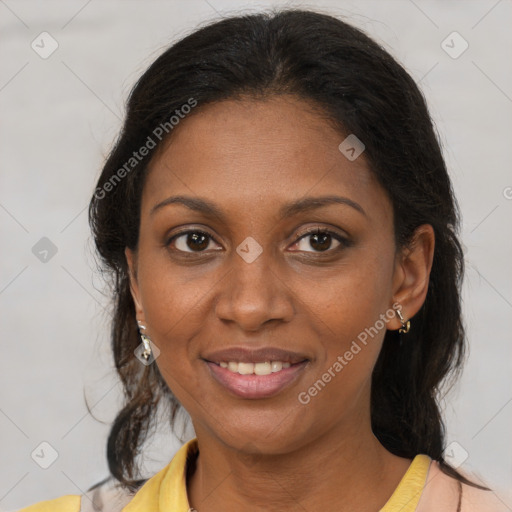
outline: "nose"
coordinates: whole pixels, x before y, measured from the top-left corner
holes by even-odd
[[[234,253],[229,272],[222,281],[220,296],[216,304],[215,311],[219,319],[236,323],[242,329],[246,331],[259,331],[263,325],[272,321],[289,322],[295,313],[290,287],[284,282],[284,278],[280,276],[276,266],[272,266],[264,250],[257,259],[249,263],[242,258],[238,254]]]

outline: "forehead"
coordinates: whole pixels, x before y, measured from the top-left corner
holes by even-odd
[[[298,98],[287,96],[280,96],[262,100],[228,100],[204,106],[184,120],[173,130],[171,138],[155,157],[150,165],[143,196],[143,210],[171,195],[183,193],[205,197],[235,211],[243,206],[250,212],[265,210],[284,202],[304,197],[338,193],[348,197],[361,204],[371,217],[388,220],[391,208],[388,198],[369,169],[363,155],[353,161],[348,160],[337,148],[347,136],[335,129],[320,110]]]

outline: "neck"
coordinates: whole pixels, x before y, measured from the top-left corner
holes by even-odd
[[[341,425],[314,439],[308,444],[283,454],[257,454],[241,453],[228,446],[209,432],[196,430],[200,448],[200,453],[188,479],[188,493],[190,506],[199,512],[279,510],[285,512],[300,509],[307,510],[375,512],[386,503],[412,461],[394,456],[379,443],[369,427]]]

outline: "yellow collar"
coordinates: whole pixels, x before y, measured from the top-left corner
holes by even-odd
[[[145,483],[122,512],[145,512],[149,510],[156,512],[188,512],[190,508],[188,501],[186,485],[186,468],[187,458],[195,455],[198,451],[197,438],[194,438],[183,445],[177,452],[169,464]]]
[[[413,460],[408,469],[404,475],[390,498],[384,506],[379,512],[414,512],[416,509],[425,485],[431,462],[431,458],[423,454],[418,454]]]
[[[149,510],[156,512],[187,512],[191,509],[188,500],[186,484],[186,476],[187,460],[195,456],[198,450],[197,437],[182,446],[177,452],[169,464],[145,483],[122,512],[145,512]],[[420,454],[415,457],[401,481],[388,501],[380,512],[413,512],[416,508],[425,484],[431,461],[430,457]]]

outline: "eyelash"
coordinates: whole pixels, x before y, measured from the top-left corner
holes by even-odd
[[[349,240],[338,233],[326,228],[320,228],[318,227],[300,234],[293,244],[297,243],[304,238],[317,234],[327,234],[342,244],[338,247],[333,249],[329,249],[325,251],[305,251],[309,253],[312,252],[315,254],[326,254],[335,252],[343,247],[348,247],[352,244]],[[218,244],[214,237],[208,233],[199,229],[189,229],[177,233],[168,239],[165,245],[168,246],[179,237],[190,234],[201,234]],[[186,254],[199,254],[207,252],[205,251],[185,251],[177,250],[178,252]]]

